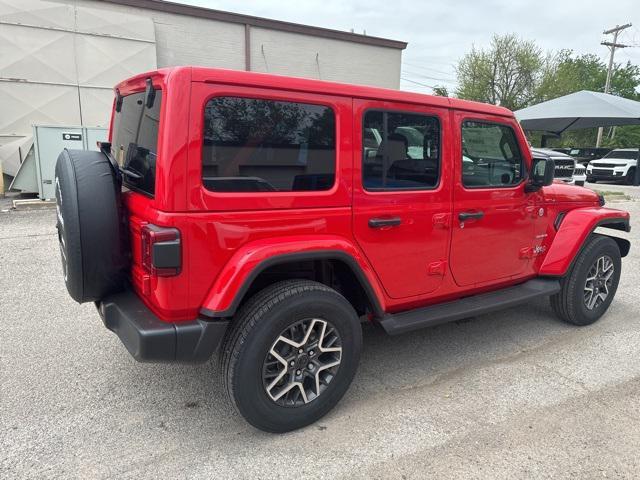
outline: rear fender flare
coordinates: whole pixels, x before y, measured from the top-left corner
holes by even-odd
[[[264,269],[291,261],[328,259],[342,261],[349,266],[363,288],[373,309],[373,314],[377,317],[383,317],[385,305],[383,293],[372,268],[358,249],[347,239],[334,236],[314,236],[313,239],[302,237],[290,237],[252,242],[240,248],[225,265],[211,287],[199,312],[204,316],[211,318],[224,318],[233,316],[252,283]]]
[[[630,231],[628,212],[602,207],[586,207],[575,209],[567,212],[562,221],[538,273],[542,276],[564,276],[568,271],[573,261],[578,254],[587,238],[598,227],[602,227],[625,231]],[[625,256],[629,251],[630,245],[629,241],[618,237],[612,237],[620,247],[621,255]]]

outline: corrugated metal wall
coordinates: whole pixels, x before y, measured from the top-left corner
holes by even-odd
[[[157,68],[154,24],[148,17],[120,12],[111,12],[106,16],[102,10],[70,2],[56,2],[36,0],[0,0],[0,103],[2,110],[0,117],[0,145],[16,136],[29,135],[33,124],[107,126],[112,96],[113,85],[122,79],[142,71]]]

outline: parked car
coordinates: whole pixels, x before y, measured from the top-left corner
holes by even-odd
[[[551,150],[569,155],[569,153],[571,150],[571,148],[559,147],[555,148],[551,148]]]
[[[602,147],[588,147],[586,148],[571,148],[567,153],[576,159],[576,161],[586,167],[590,161],[600,159],[609,153],[613,149]]]
[[[566,183],[581,186],[583,186],[586,180],[586,168],[580,164],[577,163],[575,159],[568,155],[560,152],[556,149],[536,148],[532,148],[533,152],[547,155],[555,161],[555,178],[559,179]]]
[[[593,231],[597,227],[629,231],[629,213],[605,207],[603,198],[592,191],[552,181],[554,163],[547,155],[532,155],[522,131],[512,112],[500,107],[444,97],[247,72],[179,66],[138,75],[117,85],[108,143],[100,143],[100,152],[63,150],[56,165],[57,226],[64,279],[69,295],[78,302],[94,302],[104,323],[138,361],[198,362],[219,353],[223,385],[233,405],[254,427],[272,432],[285,432],[315,422],[334,407],[349,387],[357,368],[362,345],[361,322],[371,322],[393,335],[518,305],[537,297],[549,297],[556,316],[574,325],[588,325],[601,318],[613,300],[621,274],[621,258],[629,252],[629,241]]]
[[[635,171],[638,164],[639,152],[639,148],[627,148],[625,149],[616,149],[610,152],[601,159],[591,161],[587,167],[587,181],[591,182],[604,181],[621,181],[629,185],[633,184],[635,176]]]

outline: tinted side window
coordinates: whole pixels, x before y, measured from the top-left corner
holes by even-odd
[[[370,111],[365,114],[363,129],[363,186],[368,190],[427,189],[436,187],[439,181],[440,161],[440,126],[437,118],[423,115],[380,111]]]
[[[202,177],[203,185],[209,190],[221,192],[258,192],[328,190],[334,185],[336,158],[335,147],[336,139],[335,116],[331,108],[318,105],[280,101],[233,97],[218,97],[208,101],[205,108]]]
[[[159,121],[162,101],[162,90],[156,90],[154,105],[150,109],[144,105],[145,93],[142,92],[124,96],[120,112],[115,113],[113,128],[111,152],[120,166],[132,174],[124,176],[125,184],[133,189],[141,191],[150,195],[154,195]]]
[[[462,178],[464,186],[471,187],[485,187],[489,186],[500,187],[511,186],[519,183],[523,177],[522,158],[514,131],[510,126],[474,121],[464,121],[462,125]]]

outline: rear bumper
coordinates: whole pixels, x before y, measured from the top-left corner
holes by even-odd
[[[130,353],[136,360],[144,362],[204,362],[218,349],[230,322],[222,320],[211,321],[198,319],[190,322],[174,323],[163,322],[150,311],[132,290],[117,293],[95,303],[106,327],[117,335]]]

